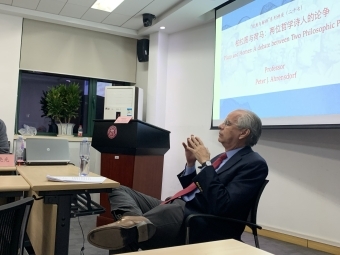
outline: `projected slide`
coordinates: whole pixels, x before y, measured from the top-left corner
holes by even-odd
[[[245,4],[239,8],[231,11],[235,2],[226,7],[228,13],[216,19],[216,45],[213,126],[217,126],[231,110],[240,108],[254,111],[261,117],[264,125],[309,125],[340,124],[340,0],[298,0],[294,1],[274,0],[256,0],[254,1],[243,1]]]

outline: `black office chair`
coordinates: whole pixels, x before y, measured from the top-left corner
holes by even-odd
[[[187,217],[185,222],[186,232],[186,237],[185,244],[189,244],[190,242],[190,224],[194,218],[200,217],[203,218],[207,218],[217,220],[221,225],[225,222],[226,223],[232,223],[245,225],[251,228],[254,238],[255,244],[257,248],[260,248],[259,242],[258,240],[257,229],[262,229],[262,227],[256,224],[257,214],[257,210],[260,199],[263,191],[269,181],[270,180],[265,180],[260,189],[254,202],[253,206],[252,206],[248,216],[247,221],[238,220],[236,219],[217,216],[213,215],[205,214],[192,214]]]
[[[30,197],[31,198],[26,198],[7,204],[0,206],[0,255],[23,255],[23,250],[24,237],[26,230],[28,220],[34,199]]]

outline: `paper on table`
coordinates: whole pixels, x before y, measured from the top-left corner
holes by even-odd
[[[104,182],[106,178],[104,177],[97,177],[79,176],[55,176],[47,175],[47,180],[51,181],[62,182],[74,182],[93,183],[102,183]]]

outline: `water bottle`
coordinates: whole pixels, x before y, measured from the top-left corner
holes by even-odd
[[[24,151],[25,145],[23,137],[20,135],[19,135],[17,140],[16,141],[16,154],[15,152],[16,159],[16,163],[19,165],[23,163],[24,161],[23,157],[24,155]]]
[[[79,125],[78,132],[78,137],[82,137],[83,133],[82,125]]]
[[[88,138],[83,138],[82,142],[80,144],[80,149],[79,153],[80,159],[80,169],[79,176],[86,176],[89,174],[89,170],[90,152],[90,143],[88,140]]]

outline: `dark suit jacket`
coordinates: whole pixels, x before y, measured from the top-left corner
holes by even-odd
[[[205,213],[220,216],[230,217],[242,220],[246,220],[252,205],[259,189],[262,185],[268,173],[268,167],[266,161],[257,153],[248,146],[238,152],[224,164],[217,174],[215,170],[212,166],[205,167],[198,175],[196,172],[186,176],[181,176],[183,172],[177,175],[184,189],[193,182],[195,182],[200,191],[192,200],[187,202],[185,208],[185,216],[194,213]],[[193,231],[194,235],[193,238],[194,242],[198,242],[215,240],[227,238],[233,238],[239,240],[245,226],[237,224],[230,224],[228,228],[221,228],[217,223],[200,220],[197,224],[204,233],[200,231]],[[212,163],[216,159],[219,155],[212,159]]]
[[[9,153],[9,147],[7,135],[6,130],[6,126],[4,122],[0,119],[0,154],[4,154]]]

